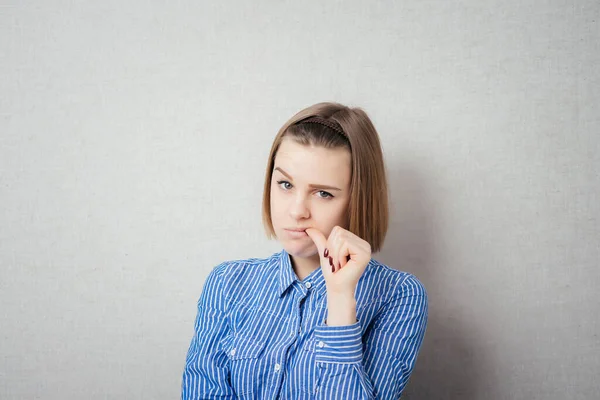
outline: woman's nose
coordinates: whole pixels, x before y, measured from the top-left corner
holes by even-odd
[[[299,219],[308,218],[310,214],[306,202],[307,201],[303,198],[298,198],[291,204],[290,209],[290,215],[295,219]]]

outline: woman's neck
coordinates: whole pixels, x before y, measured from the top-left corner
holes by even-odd
[[[315,254],[313,257],[307,258],[292,256],[290,257],[293,269],[296,274],[301,281],[304,279],[318,268],[320,267],[320,259],[319,254]]]

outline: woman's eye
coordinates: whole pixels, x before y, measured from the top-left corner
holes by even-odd
[[[320,191],[317,193],[322,194],[324,195],[318,197],[327,198],[332,198],[333,196],[329,193],[325,191]]]
[[[288,181],[279,181],[277,182],[280,187],[282,187],[282,189],[287,190],[291,189],[291,185],[292,186]],[[290,186],[285,186],[288,185]]]
[[[281,180],[283,181],[277,181],[277,183],[282,189],[286,191],[291,189],[293,186],[290,182]],[[334,196],[327,192],[322,190],[317,192],[319,197],[324,199],[333,198]]]

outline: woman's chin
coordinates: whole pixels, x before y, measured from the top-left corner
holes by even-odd
[[[287,253],[293,256],[298,257],[306,258],[314,256],[317,252],[317,249],[314,243],[301,243],[291,240],[293,241],[286,241],[282,244]]]

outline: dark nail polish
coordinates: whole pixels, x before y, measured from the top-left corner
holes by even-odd
[[[333,260],[331,256],[328,257],[330,265],[333,267],[334,267]]]
[[[329,253],[329,251],[326,247],[324,251],[324,257],[328,257]]]
[[[332,264],[332,273],[335,273],[335,268]]]

